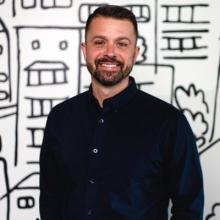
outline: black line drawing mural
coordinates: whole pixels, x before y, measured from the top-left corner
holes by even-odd
[[[34,193],[39,191],[39,187],[37,183],[39,176],[39,172],[35,172],[28,175],[21,180],[15,185],[11,188],[7,190],[7,193],[6,193],[0,197],[0,200],[4,201],[5,200],[9,201],[8,209],[8,213],[7,220],[9,219],[10,214],[10,218],[14,219],[19,218],[19,214],[23,218],[29,219],[34,217],[30,215],[32,214],[33,216],[33,209],[39,208],[38,207],[38,197],[37,193]],[[11,211],[9,207],[14,207],[13,211],[12,209]],[[34,219],[38,220],[38,215]],[[29,185],[30,182],[35,183]]]
[[[7,29],[7,28],[1,18],[0,19],[0,99],[1,101],[8,100],[10,101],[11,99],[11,86],[10,59],[10,47],[9,42],[10,44],[9,33]]]
[[[72,0],[28,0],[10,1],[0,0],[0,180],[0,206],[1,220],[39,220],[38,206],[39,188],[39,154],[45,125],[48,114],[54,106],[70,97],[88,89],[90,82],[90,76],[80,49],[80,44],[84,39],[85,23],[89,15],[98,7],[109,2],[105,1],[83,0],[76,1]],[[213,220],[219,218],[219,205],[220,197],[218,193],[211,193],[211,190],[219,191],[220,177],[219,173],[213,174],[213,166],[219,167],[219,159],[214,157],[220,153],[220,83],[220,43],[219,14],[217,10],[220,6],[220,2],[216,0],[211,1],[205,0],[188,0],[186,4],[181,0],[136,0],[127,0],[125,4],[122,0],[115,0],[114,4],[121,5],[133,11],[138,22],[139,29],[138,44],[140,48],[140,54],[134,67],[132,74],[136,79],[139,88],[161,98],[182,110],[191,125],[196,138],[205,177],[206,203],[204,220]]]
[[[0,5],[5,3],[5,0],[0,0]]]
[[[211,131],[209,137],[206,137],[210,126],[206,119],[210,113],[208,104],[205,97],[205,91],[196,89],[195,85],[191,84],[187,89],[181,86],[177,86],[175,90],[175,99],[177,106],[187,115],[187,119],[192,123],[190,123],[194,131],[199,149],[200,154],[204,153],[207,150],[212,147],[220,141],[220,135],[216,136],[217,111],[217,107],[219,103],[219,99],[220,69],[220,55],[219,58],[219,65],[217,71],[216,89],[215,89],[213,114],[213,118]],[[197,126],[201,131],[195,130]]]
[[[25,10],[30,9],[34,9],[38,8],[45,9],[60,9],[71,8],[73,5],[73,0],[64,0],[66,1],[58,0],[52,0],[54,1],[48,0],[21,0],[19,1],[13,0],[13,7],[12,5],[13,11],[13,16],[16,16],[18,7]]]
[[[220,215],[220,203],[217,203],[213,205],[212,208],[211,213],[207,215],[206,219],[204,220],[215,220],[219,219]]]
[[[65,63],[57,61],[35,61],[35,62],[26,67],[25,69],[27,72],[27,86],[41,86],[46,85],[63,84],[67,83],[67,76],[66,72],[68,68],[65,64]],[[47,76],[50,74],[50,77]]]
[[[171,4],[168,4],[160,6],[165,10],[165,15],[163,23],[168,24],[168,29],[163,30],[163,34],[162,41],[164,45],[161,49],[162,51],[171,52],[168,54],[164,55],[164,59],[180,60],[189,59],[208,59],[206,49],[208,48],[203,39],[205,34],[209,32],[208,26],[211,22],[207,20],[203,20],[202,14],[199,14],[202,17],[199,17],[197,12],[202,9],[209,7],[209,4],[197,4],[178,4],[177,5]],[[196,24],[201,24],[204,28],[201,29],[196,26]],[[175,26],[171,25],[175,24]],[[185,25],[189,25],[186,27]]]
[[[0,195],[2,195],[4,193],[9,191],[9,180],[8,176],[7,161],[3,158],[0,155],[0,176],[1,182]],[[6,220],[10,219],[9,218],[10,210],[10,203],[9,198],[6,198],[4,202],[2,203],[0,203],[0,210],[6,209],[5,210],[5,212],[1,214],[1,218],[2,218]],[[2,140],[0,135],[0,153],[2,149]]]

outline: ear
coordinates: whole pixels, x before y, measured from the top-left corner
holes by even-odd
[[[133,63],[135,64],[136,61],[140,51],[140,48],[136,46],[135,50],[134,55]]]
[[[85,59],[85,61],[87,56],[85,55],[87,54],[86,51],[87,49],[85,41],[84,43],[83,41],[80,45],[82,51]]]

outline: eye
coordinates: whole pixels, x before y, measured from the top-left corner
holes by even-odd
[[[98,39],[94,41],[94,45],[97,47],[101,47],[104,46],[105,42],[104,40]]]
[[[117,42],[118,49],[119,48],[127,48],[128,47],[128,43],[126,42]]]

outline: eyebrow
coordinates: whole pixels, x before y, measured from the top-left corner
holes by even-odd
[[[105,36],[101,35],[97,35],[95,36],[90,40],[92,41],[98,38],[107,40],[107,38]],[[118,41],[119,40],[126,40],[130,42],[132,41],[127,37],[120,37],[115,39]]]

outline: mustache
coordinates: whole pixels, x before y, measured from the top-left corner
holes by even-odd
[[[113,63],[114,63],[119,66],[123,66],[123,63],[120,61],[116,59],[118,58],[114,57],[104,56],[104,57],[96,59],[95,64],[96,66],[100,64],[108,62]]]

